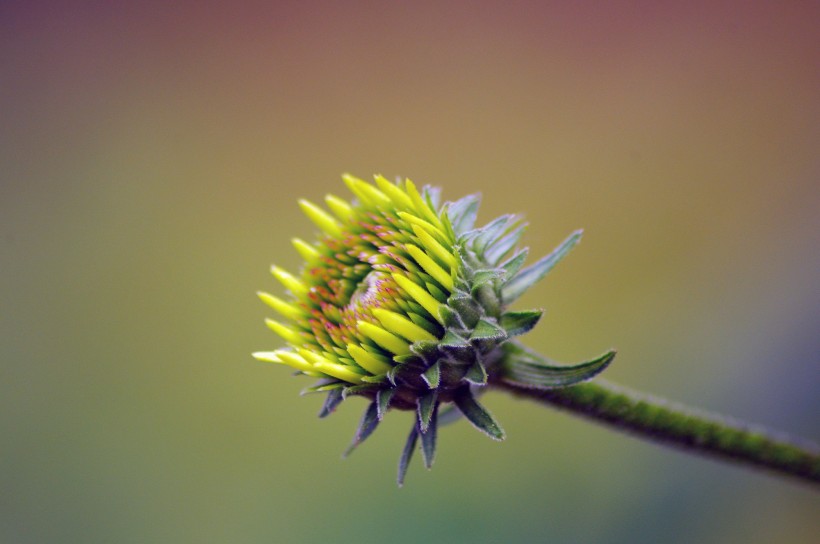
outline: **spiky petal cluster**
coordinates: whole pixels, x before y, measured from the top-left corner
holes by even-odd
[[[289,344],[289,348],[253,354],[259,360],[289,365],[301,373],[321,380],[307,391],[328,393],[320,417],[328,415],[351,393],[371,398],[350,450],[370,435],[389,408],[415,410],[417,417],[400,462],[398,482],[402,483],[408,463],[420,436],[425,464],[430,467],[434,458],[438,424],[461,414],[490,437],[503,440],[503,430],[474,397],[502,363],[511,379],[537,387],[572,384],[597,374],[609,361],[600,360],[576,367],[548,368],[525,361],[505,361],[502,343],[531,329],[541,317],[541,310],[508,311],[506,307],[543,276],[578,242],[581,232],[574,233],[551,254],[527,268],[522,268],[528,251],[516,247],[525,226],[517,215],[505,215],[480,228],[473,228],[480,199],[474,195],[441,206],[438,189],[426,187],[420,192],[410,180],[394,183],[376,175],[374,185],[348,175],[342,177],[355,198],[349,202],[333,195],[326,196],[328,211],[308,201],[299,200],[300,207],[322,232],[314,244],[295,238],[292,243],[306,262],[299,276],[274,266],[271,272],[291,294],[287,300],[261,291],[258,296],[284,319],[267,319],[266,324]],[[455,405],[439,418],[439,407],[444,403]]]

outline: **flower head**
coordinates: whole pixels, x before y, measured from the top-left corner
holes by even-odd
[[[290,294],[285,299],[260,291],[259,297],[282,317],[265,323],[288,344],[288,348],[253,354],[258,360],[284,364],[320,380],[306,391],[328,393],[320,417],[330,414],[348,395],[360,395],[371,399],[349,451],[370,435],[389,409],[413,410],[418,414],[400,462],[400,484],[419,437],[426,466],[433,465],[438,424],[463,414],[471,423],[494,439],[504,439],[502,429],[475,398],[505,362],[504,342],[533,328],[542,314],[541,310],[511,311],[507,308],[531,285],[542,278],[580,239],[581,231],[575,232],[548,256],[523,269],[528,250],[516,247],[525,227],[519,216],[505,215],[480,228],[474,228],[480,198],[475,195],[441,205],[439,189],[426,187],[420,192],[410,179],[394,183],[378,175],[373,185],[347,174],[342,177],[355,198],[350,202],[330,194],[325,199],[330,212],[306,200],[298,201],[303,211],[321,231],[314,244],[294,238],[293,245],[306,262],[297,276],[274,265],[271,272]],[[504,369],[509,378],[532,386],[567,385],[590,377],[605,366],[611,359],[563,373],[521,361]]]

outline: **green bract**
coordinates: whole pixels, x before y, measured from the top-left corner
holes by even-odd
[[[343,179],[354,196],[352,203],[332,195],[325,197],[330,213],[305,199],[298,204],[322,232],[315,244],[296,239],[292,242],[306,263],[297,277],[274,265],[271,272],[291,294],[286,300],[264,292],[258,295],[284,319],[277,321],[268,318],[266,324],[289,344],[289,348],[253,354],[259,360],[289,365],[300,373],[320,379],[309,391],[328,393],[320,418],[330,414],[349,394],[371,398],[350,450],[370,435],[389,408],[416,411],[417,417],[399,464],[400,485],[419,437],[426,466],[431,467],[434,457],[438,424],[463,414],[473,425],[495,439],[504,439],[503,430],[475,399],[490,378],[502,369],[507,380],[535,387],[566,386],[589,378],[609,364],[612,354],[576,367],[549,367],[524,357],[505,357],[504,342],[533,328],[541,316],[542,310],[510,311],[507,307],[544,275],[580,240],[581,232],[575,232],[551,254],[524,269],[527,249],[516,248],[525,226],[518,215],[505,215],[480,228],[474,228],[480,198],[475,195],[441,205],[438,189],[426,187],[420,192],[410,180],[394,183],[376,175],[374,185],[346,174]],[[451,406],[438,417],[443,403]]]

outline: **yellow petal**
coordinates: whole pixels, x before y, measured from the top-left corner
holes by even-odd
[[[411,354],[408,343],[395,335],[373,324],[363,321],[358,321],[358,330],[364,335],[386,350],[396,355],[406,355]]]
[[[265,322],[268,327],[269,328],[276,333],[286,341],[294,345],[300,345],[304,343],[304,339],[294,330],[272,319],[266,318]]]
[[[442,286],[446,289],[452,292],[454,288],[454,284],[450,272],[446,271],[442,268],[422,250],[413,244],[406,244],[405,248],[419,265]]]
[[[376,175],[374,178],[380,190],[387,195],[398,209],[409,210],[413,210],[413,203],[409,196],[403,190],[380,175]]]
[[[397,273],[393,273],[392,276],[396,283],[434,318],[443,325],[443,321],[439,314],[439,308],[443,305],[423,288],[408,278]]]
[[[276,354],[282,361],[284,363],[300,371],[307,372],[316,370],[312,364],[311,364],[302,357],[295,353],[281,350],[276,352]]]
[[[314,204],[304,199],[300,199],[298,202],[303,211],[312,222],[324,232],[330,236],[335,237],[340,237],[342,233],[340,226],[336,219]]]
[[[309,263],[314,263],[318,261],[321,255],[315,247],[298,238],[293,238],[291,241],[296,250],[305,261]]]
[[[384,361],[380,357],[368,352],[358,345],[352,344],[347,344],[347,351],[356,362],[358,364],[373,375],[377,375],[384,374],[392,368],[392,365]]]
[[[418,226],[425,230],[441,242],[450,244],[448,238],[442,230],[425,220],[420,218],[416,215],[406,212],[400,211],[396,214],[412,227],[414,226]]]
[[[353,214],[353,210],[349,203],[342,199],[331,194],[325,196],[325,202],[334,214],[341,220],[345,222],[349,222]]]
[[[281,282],[283,286],[300,299],[307,299],[307,295],[309,290],[301,281],[283,269],[274,265],[271,269],[271,273]]]
[[[442,225],[436,213],[427,203],[412,181],[406,178],[405,183],[406,191],[413,203],[416,211],[425,219],[437,227],[441,227]]]
[[[388,206],[391,201],[386,195],[370,184],[349,174],[342,175],[344,181],[349,188],[363,203],[373,207],[381,207]]]
[[[457,266],[457,261],[452,252],[448,250],[431,236],[426,230],[417,225],[413,225],[413,231],[427,250],[436,257],[448,268],[453,268]]]
[[[352,370],[351,367],[329,362],[320,362],[313,365],[314,369],[341,380],[356,384],[361,384],[364,375],[358,373]]]
[[[378,308],[373,310],[373,314],[380,322],[385,329],[402,337],[410,342],[425,341],[435,342],[437,338],[405,317],[397,313],[383,309]]]
[[[273,352],[256,352],[252,353],[252,356],[259,361],[264,362],[269,362],[273,363],[282,364],[283,362],[278,357],[275,351]]]
[[[304,312],[297,307],[275,296],[262,291],[256,293],[262,301],[281,315],[292,320],[296,320],[304,317],[305,316]]]

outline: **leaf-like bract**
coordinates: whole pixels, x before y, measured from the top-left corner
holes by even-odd
[[[520,335],[525,333],[532,329],[537,323],[543,314],[543,310],[525,310],[519,311],[507,312],[501,316],[500,324],[510,337]]]
[[[503,430],[486,409],[477,402],[468,388],[465,388],[456,395],[454,399],[455,404],[464,415],[475,427],[495,440],[502,440],[506,437]]]
[[[522,270],[502,287],[502,298],[505,304],[510,304],[520,297],[525,291],[545,276],[579,241],[582,235],[582,231],[578,230],[572,234],[566,239],[552,252],[532,265]]]
[[[612,361],[616,355],[616,351],[610,351],[590,361],[570,366],[559,366],[549,365],[537,360],[526,357],[507,356],[502,366],[502,379],[510,382],[537,389],[546,389],[573,385],[590,379],[605,369]]]

